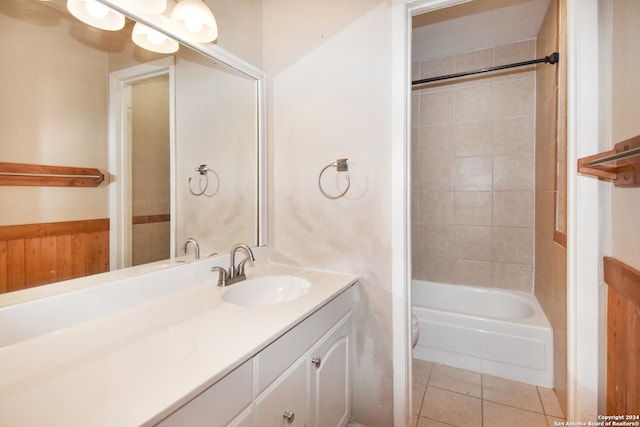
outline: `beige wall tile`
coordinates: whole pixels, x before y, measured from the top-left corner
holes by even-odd
[[[515,154],[534,153],[535,142],[534,123],[534,117],[522,117],[499,119],[493,120],[492,138],[493,148],[492,154],[497,155]]]
[[[495,156],[493,166],[493,190],[534,190],[534,155],[530,154],[513,154],[505,156]]]
[[[566,332],[567,328],[567,313],[566,309],[567,295],[567,265],[566,261],[567,257],[565,248],[554,242],[551,245],[551,279],[553,306],[551,318],[554,329],[561,331]]]
[[[494,286],[498,288],[521,291],[530,293],[533,292],[533,284],[534,270],[532,264],[519,264],[496,262],[495,261],[493,271],[493,278]]]
[[[478,157],[464,157],[455,159],[455,176],[454,178],[456,191],[473,191],[471,190],[482,191],[491,190],[493,182],[493,161],[492,157],[486,156]]]
[[[423,126],[453,122],[454,118],[454,91],[448,90],[436,91],[438,92],[421,93],[420,98],[420,125]]]
[[[422,266],[424,269],[419,276],[414,276],[414,278],[421,280],[433,281],[433,282],[454,284],[462,282],[456,281],[456,261],[454,257],[441,257],[429,256],[422,260]]]
[[[536,230],[549,240],[553,240],[553,235],[555,220],[555,192],[549,191],[536,191]]]
[[[506,64],[531,60],[536,54],[536,39],[530,39],[528,40],[518,41],[511,43],[495,46],[495,59],[496,65]]]
[[[412,80],[416,80],[420,78],[420,67],[421,63],[419,62],[413,62],[411,65],[411,78]],[[414,93],[416,92],[418,91],[414,91]]]
[[[452,258],[455,256],[454,238],[455,234],[454,227],[445,225],[422,225],[418,228],[420,233],[418,238],[420,245],[421,256],[428,257],[433,256],[437,257]]]
[[[492,85],[484,83],[478,85],[455,89],[455,121],[458,122],[474,120],[486,120],[492,118],[493,94]]]
[[[488,261],[493,261],[492,250],[491,252],[492,245],[493,231],[492,227],[468,226],[455,226],[455,254],[457,259]]]
[[[494,65],[494,47],[479,49],[454,55],[455,61],[455,72],[461,72],[470,71],[478,69],[490,67]]]
[[[455,72],[455,58],[452,56],[448,56],[446,57],[442,57],[420,62],[419,71],[420,69],[420,79],[444,75],[451,74]]]
[[[456,191],[454,201],[454,223],[460,225],[477,225],[488,226],[492,225],[492,219],[493,193],[489,191]]]
[[[411,208],[410,206],[411,212],[411,224],[416,225],[420,223],[420,215],[421,217],[420,208],[420,201],[422,192],[415,188],[415,185],[413,189],[415,190],[411,191],[410,202]]]
[[[148,241],[149,245],[148,252],[148,257],[154,261],[166,259],[170,257],[170,222],[162,222],[156,223],[148,224]]]
[[[131,248],[132,252],[132,265],[137,265],[145,263],[147,258],[146,249],[148,245],[147,238],[147,233],[146,226],[142,224],[132,226],[132,231],[131,236],[132,240],[132,244]]]
[[[567,380],[567,363],[566,359],[567,349],[567,336],[566,331],[563,331],[554,329],[554,389],[558,397],[561,408],[566,414],[567,408],[568,397]]]
[[[423,191],[420,196],[420,215],[417,219],[423,224],[438,225],[442,225],[453,224],[454,218],[454,193],[450,191]]]
[[[524,227],[533,228],[535,212],[534,205],[534,191],[497,191],[493,193],[493,225],[507,227]]]
[[[421,127],[419,130],[419,147],[422,155],[429,159],[444,157],[454,157],[454,127],[453,123],[448,123],[446,124],[436,125]]]
[[[450,191],[454,189],[454,159],[450,157],[445,157],[438,159],[427,158],[421,167],[420,174],[420,188],[423,190],[446,190]]]
[[[552,278],[552,249],[553,241],[540,233],[537,229],[536,232],[535,253],[536,259],[535,268],[536,274],[536,284],[538,283],[538,279],[542,279],[548,284],[545,286],[550,286]],[[551,288],[548,287],[548,298],[551,298]],[[543,289],[536,288],[536,295]],[[550,312],[547,316],[551,316]]]
[[[493,269],[494,263],[489,261],[481,261],[460,259],[456,259],[455,264],[454,283],[464,284],[473,286],[492,287],[493,285]]]
[[[478,156],[487,156],[491,155],[493,150],[492,127],[492,122],[489,120],[479,120],[481,121],[461,122],[456,122],[454,132],[454,139],[455,153],[455,157]]]
[[[141,224],[137,224],[132,227],[132,265],[138,265],[166,259],[170,257],[170,231],[169,222],[159,222],[161,223]]]
[[[534,114],[534,97],[535,81],[531,78],[520,79],[496,82],[493,86],[493,96],[501,101],[493,103],[493,118],[503,118],[525,116],[530,116]]]
[[[411,117],[411,127],[414,128],[418,127],[420,124],[420,120],[421,116],[420,111],[420,92],[413,90],[411,96],[411,108],[412,112]]]
[[[533,230],[526,228],[493,227],[493,252],[494,260],[500,262],[527,264],[532,264],[534,248],[533,243]]]

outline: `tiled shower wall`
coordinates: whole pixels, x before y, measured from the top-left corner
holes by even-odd
[[[426,85],[412,93],[412,252],[413,278],[438,282],[502,288],[529,292],[533,291],[534,237],[535,70],[528,67]],[[533,59],[536,54],[536,41],[531,39],[413,63],[413,79],[423,78]]]
[[[170,258],[170,179],[169,114],[169,87],[167,75],[134,84],[132,88],[132,174],[133,178],[132,193],[132,212],[133,216],[132,237],[132,265],[138,265]]]

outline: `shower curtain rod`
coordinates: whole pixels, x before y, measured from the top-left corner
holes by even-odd
[[[472,71],[457,73],[446,75],[428,78],[412,81],[412,86],[424,84],[438,81],[445,80],[478,74],[512,68],[542,63],[556,64],[559,60],[559,52],[555,52],[550,55],[543,58],[527,61],[492,67],[480,69]]]

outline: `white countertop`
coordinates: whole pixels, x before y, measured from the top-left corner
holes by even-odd
[[[0,348],[0,426],[136,426],[157,422],[215,382],[336,296],[356,282],[357,276],[269,264],[246,269],[248,278],[266,275],[292,275],[307,278],[312,284],[308,292],[293,301],[252,308],[227,303],[221,298],[225,289],[215,286],[217,273],[202,283],[111,313]],[[0,324],[0,328],[16,326]]]

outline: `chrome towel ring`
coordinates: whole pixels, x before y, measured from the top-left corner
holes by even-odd
[[[318,183],[319,188],[322,194],[329,199],[337,199],[343,197],[348,191],[350,187],[350,178],[348,172],[348,159],[342,158],[343,159],[338,159],[334,162],[324,167],[319,174]],[[331,167],[335,167],[337,172],[346,172],[344,176],[345,176],[347,184],[345,190],[341,193],[337,195],[331,195],[324,191],[322,184],[322,177],[326,170]]]
[[[212,197],[216,195],[219,190],[220,186],[220,182],[218,174],[214,170],[209,168],[205,163],[195,168],[195,171],[199,173],[200,177],[199,176],[198,186],[199,192],[193,190],[191,184],[192,179],[193,178],[189,177],[188,182],[189,190],[193,196],[199,196],[203,195],[207,197]],[[213,174],[216,179],[216,183],[215,190],[211,193],[205,193],[209,185],[209,179],[208,175],[209,173]],[[204,186],[202,185],[204,180]]]

